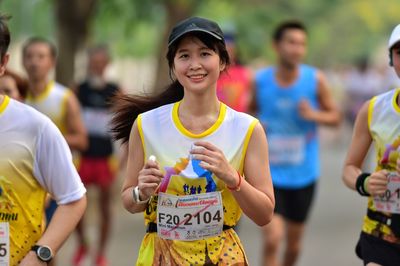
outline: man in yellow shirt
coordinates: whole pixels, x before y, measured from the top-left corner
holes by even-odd
[[[73,230],[86,209],[86,191],[72,163],[72,156],[65,140],[55,125],[46,117],[30,107],[0,94],[0,265],[25,266],[47,265]],[[10,40],[10,36],[5,17],[0,16],[0,75],[3,74],[9,57],[7,50]],[[59,205],[50,223],[44,232],[43,221],[44,202],[47,193],[51,194]]]

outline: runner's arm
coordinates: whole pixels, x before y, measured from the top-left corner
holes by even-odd
[[[54,256],[75,228],[77,224],[81,218],[86,208],[86,195],[78,200],[67,204],[63,204],[58,206],[54,214],[50,223],[41,237],[36,244],[39,245],[45,245],[50,247],[52,251]],[[21,263],[20,266],[43,265],[48,265],[40,262],[36,255],[36,253],[30,250]]]
[[[370,100],[363,105],[356,118],[352,141],[347,156],[343,173],[343,179],[346,185],[351,189],[356,190],[356,182],[358,177],[362,172],[361,167],[372,141],[368,124],[368,115]],[[368,178],[364,182],[364,187],[368,193],[373,196],[382,195],[386,191],[388,182],[387,179],[388,171],[384,170],[380,170],[370,174]]]
[[[242,180],[240,191],[231,191],[244,213],[258,225],[261,226],[268,224],[272,218],[275,205],[275,201],[273,188],[269,166],[268,151],[268,145],[265,133],[260,123],[257,123],[250,139],[245,157],[244,166],[244,173],[245,179]]]
[[[66,107],[67,132],[64,136],[67,142],[71,149],[76,149],[80,151],[86,150],[88,146],[88,142],[87,133],[81,116],[80,105],[77,98],[76,98],[75,94],[71,93],[67,98]]]
[[[318,71],[316,75],[317,75],[317,92],[318,102],[321,109],[312,109],[309,104],[301,103],[302,108],[300,108],[300,112],[303,112],[306,119],[312,120],[317,123],[332,126],[336,126],[340,124],[341,120],[341,113],[338,108],[330,91],[326,78],[322,72]]]
[[[355,123],[353,131],[353,135],[346,159],[342,177],[345,184],[351,189],[356,190],[355,186],[357,178],[362,172],[361,168],[364,160],[367,154],[369,148],[372,142],[372,137],[371,137],[368,125],[368,115],[369,101],[363,105],[358,114]]]
[[[127,168],[126,178],[125,179],[122,187],[122,191],[121,195],[124,207],[130,212],[133,213],[141,212],[145,210],[148,204],[136,204],[133,198],[133,191],[134,187],[138,186],[141,200],[149,199],[151,195],[153,195],[162,177],[162,173],[159,169],[157,162],[147,161],[145,164],[144,157],[144,152],[143,147],[139,133],[137,122],[137,119],[133,124],[129,140]]]

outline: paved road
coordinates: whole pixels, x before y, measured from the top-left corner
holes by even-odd
[[[304,240],[304,249],[297,266],[332,266],[340,265],[345,266],[362,265],[354,253],[354,247],[357,240],[366,204],[365,200],[346,188],[341,181],[341,169],[351,133],[348,128],[344,128],[334,132],[323,129],[321,134],[323,142],[321,146],[323,175],[320,181],[317,194]],[[123,210],[120,202],[119,191],[121,179],[119,183],[115,185],[115,200],[113,204],[114,221],[113,232],[109,247],[108,254],[111,264],[117,266],[126,266],[135,264],[138,248],[144,234],[142,214],[132,215]],[[243,217],[239,233],[243,242],[251,265],[260,265],[261,244],[260,231],[249,219]],[[96,195],[94,191],[90,191],[89,196],[90,200],[88,213],[87,225],[90,243],[96,243],[97,229],[96,225],[97,215]],[[75,239],[73,235],[65,244],[58,257],[59,266],[69,265],[75,246]],[[91,265],[89,258],[84,266]]]

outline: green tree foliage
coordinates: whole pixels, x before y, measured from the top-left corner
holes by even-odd
[[[377,46],[385,43],[393,26],[399,23],[398,15],[399,5],[398,0],[387,0],[383,1],[369,0],[332,0],[326,1],[304,0],[204,0],[200,1],[192,0],[99,0],[95,16],[93,22],[89,43],[102,42],[108,42],[117,56],[126,56],[143,57],[158,54],[161,48],[164,32],[168,30],[168,11],[167,6],[175,5],[177,9],[185,5],[193,5],[193,14],[204,16],[217,20],[222,26],[235,27],[238,34],[239,47],[243,61],[248,61],[261,57],[273,60],[271,49],[271,33],[275,26],[283,20],[295,18],[304,21],[309,29],[309,52],[308,61],[323,66],[330,66],[343,63],[349,63],[360,56],[371,55]],[[50,36],[54,36],[54,21],[52,5],[55,0],[2,0],[0,4],[0,10],[14,16],[10,23],[15,38],[23,38],[28,35],[35,34]]]

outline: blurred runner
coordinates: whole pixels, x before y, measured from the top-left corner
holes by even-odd
[[[98,187],[100,191],[99,196],[100,215],[99,219],[100,227],[100,232],[95,263],[95,265],[100,266],[108,265],[106,257],[106,245],[108,241],[111,224],[111,206],[110,206],[112,186],[116,173],[116,159],[113,155],[113,145],[109,129],[109,124],[111,115],[109,110],[111,98],[115,95],[121,92],[117,84],[105,81],[105,70],[110,61],[110,55],[106,46],[98,46],[89,50],[88,55],[88,69],[87,78],[83,83],[78,86],[77,91],[78,98],[81,104],[84,123],[88,132],[89,142],[88,149],[83,152],[79,163],[79,173],[83,181],[86,186],[92,184]],[[73,265],[81,265],[85,257],[89,250],[89,245],[86,240],[84,226],[84,220],[82,219],[77,228],[79,245],[73,259]]]
[[[79,103],[75,95],[69,89],[49,78],[50,71],[55,67],[56,59],[56,48],[51,42],[43,38],[34,37],[25,42],[23,49],[23,64],[28,76],[29,89],[26,100],[26,103],[48,116],[57,126],[63,134],[69,146],[73,150],[86,150],[88,143],[86,133],[81,117]]]
[[[227,71],[222,72],[218,80],[217,85],[217,94],[219,99],[230,107],[237,111],[242,112],[248,112],[248,107],[250,102],[251,90],[251,86],[252,76],[250,70],[243,66],[238,58],[236,40],[236,34],[233,31],[229,32],[225,32],[224,36],[227,50],[232,64],[228,67]]]
[[[27,91],[27,81],[16,74],[7,69],[6,69],[3,76],[0,77],[0,94],[6,95],[13,99],[21,101],[25,98]]]
[[[0,264],[14,266],[33,266],[48,265],[54,256],[68,237],[83,214],[86,207],[85,189],[73,165],[71,153],[65,141],[57,127],[47,117],[30,107],[1,94],[0,95],[0,220]],[[0,16],[0,77],[4,72],[8,59],[7,49],[10,41],[10,36],[5,17]],[[46,193],[50,193],[57,201],[59,205],[52,220],[45,231],[43,225],[44,202]]]
[[[364,265],[400,266],[400,136],[400,87],[379,95],[364,103],[355,121],[353,136],[346,160],[343,172],[343,180],[348,187],[356,191],[362,196],[368,197],[368,208],[358,243],[356,247],[356,253],[363,261]],[[390,64],[394,69],[398,77],[400,77],[400,23],[393,31],[389,40],[388,47],[390,58]],[[361,167],[369,148],[373,142],[376,152],[376,167],[374,172],[370,173],[362,172]]]
[[[352,125],[353,124],[356,116],[361,107],[364,103],[366,101],[375,95],[379,94],[382,90],[381,88],[382,84],[382,78],[380,74],[375,69],[371,68],[368,62],[368,58],[362,58],[357,61],[356,68],[349,72],[346,78],[347,105],[347,111],[346,116]]]
[[[264,227],[265,248],[264,253],[264,264],[270,266],[282,265],[289,266],[294,265],[301,251],[301,243],[306,221],[316,188],[316,184],[320,174],[319,148],[317,130],[317,124],[332,125],[339,125],[341,118],[340,113],[329,90],[325,77],[317,68],[302,64],[306,52],[307,42],[307,33],[305,27],[301,22],[293,21],[287,21],[277,27],[273,36],[275,49],[277,56],[277,65],[263,69],[256,73],[254,99],[252,107],[265,127],[269,145],[271,173],[273,181],[276,199],[275,214],[270,224]],[[286,239],[286,246],[282,262],[278,258],[278,250],[284,238]]]

